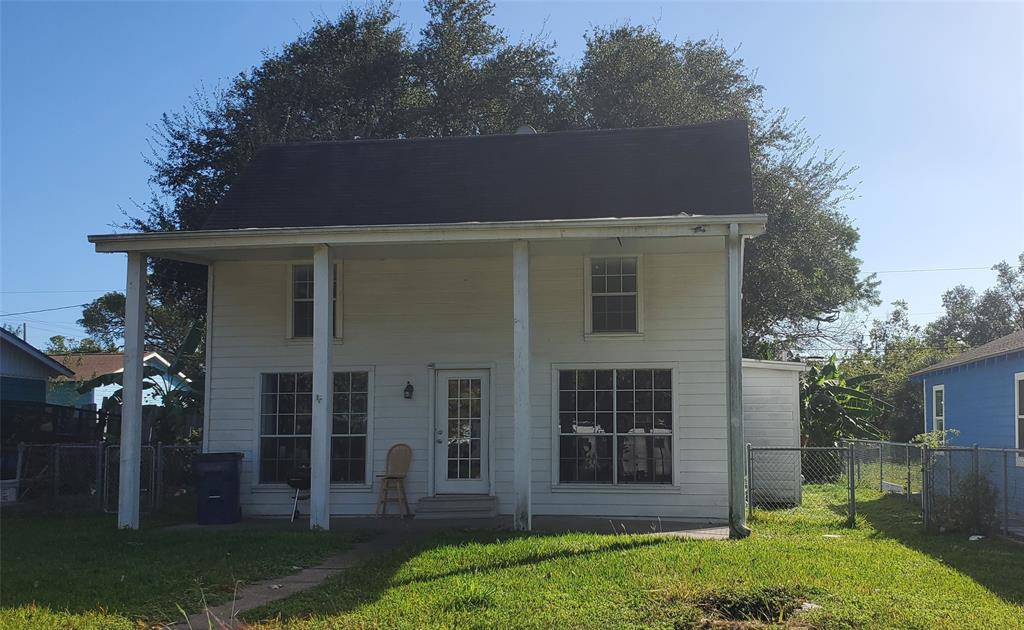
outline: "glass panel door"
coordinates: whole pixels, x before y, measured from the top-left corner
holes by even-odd
[[[486,493],[488,489],[487,455],[488,449],[487,432],[488,410],[487,387],[487,372],[479,370],[469,371],[437,371],[437,400],[435,436],[435,480],[437,493]]]

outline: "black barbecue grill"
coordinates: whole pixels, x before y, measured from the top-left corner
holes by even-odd
[[[309,465],[299,465],[292,470],[288,476],[287,481],[288,485],[295,490],[293,506],[293,510],[291,518],[292,523],[300,515],[297,503],[301,500],[309,500],[310,496],[309,491],[311,486],[310,469]]]

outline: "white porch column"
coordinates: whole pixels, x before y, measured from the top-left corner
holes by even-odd
[[[333,337],[332,314],[333,272],[329,246],[319,245],[314,248],[313,267],[314,292],[313,299],[313,408],[312,412],[311,459],[310,528],[328,530],[330,526],[330,432],[333,397],[332,349]]]
[[[729,513],[730,535],[734,537],[743,537],[749,534],[746,522],[744,487],[745,469],[745,448],[743,430],[742,385],[742,275],[743,237],[739,235],[738,224],[730,224],[727,242],[727,394],[729,480]]]
[[[514,406],[514,485],[515,499],[513,524],[516,530],[530,531],[531,527],[531,444],[530,375],[531,359],[530,344],[529,271],[529,247],[527,241],[514,241],[513,246],[513,384]]]
[[[144,335],[146,307],[146,255],[131,251],[128,255],[126,293],[124,347],[124,361],[121,422],[118,515],[118,527],[122,529],[139,529],[139,513],[141,454]]]

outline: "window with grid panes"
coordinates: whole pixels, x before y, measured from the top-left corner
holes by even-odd
[[[310,464],[310,444],[312,417],[312,372],[262,374],[261,381],[260,483],[285,483],[289,475],[297,466]],[[368,415],[368,372],[339,372],[334,374],[334,406],[331,432],[331,483],[364,483],[365,479]]]
[[[559,370],[559,479],[561,483],[663,484],[672,482],[672,371],[667,369],[603,369],[575,370]]]
[[[313,290],[314,284],[313,273],[313,264],[298,264],[292,266],[291,291],[292,308],[291,315],[291,337],[296,338],[311,338],[313,334]],[[338,337],[337,314],[338,280],[337,265],[333,265],[332,270],[333,283],[332,288],[332,306],[331,310],[332,326],[332,336]]]
[[[638,271],[637,260],[634,256],[627,258],[593,258],[590,262],[590,305],[591,311],[590,332],[595,333],[618,333],[638,331]]]

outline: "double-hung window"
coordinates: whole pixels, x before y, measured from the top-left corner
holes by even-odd
[[[945,408],[944,385],[937,385],[932,387],[933,397],[933,431],[942,435],[941,439],[944,443],[946,438],[942,434],[945,430]]]
[[[672,482],[673,396],[672,370],[666,369],[567,369],[558,371],[559,483],[642,484],[668,484]]]
[[[641,307],[639,259],[635,257],[620,257],[616,258],[589,258],[587,278],[588,290],[586,333],[591,334],[624,334],[641,332]]]
[[[259,479],[262,484],[285,483],[293,470],[299,466],[309,465],[312,418],[312,374],[308,372],[293,373],[270,373],[261,375],[261,397]],[[369,372],[338,372],[333,374],[333,414],[331,428],[331,467],[330,478],[332,483],[365,483],[366,477],[369,382]]]
[[[313,338],[313,307],[314,273],[312,264],[296,264],[291,266],[289,318],[289,337],[296,339]],[[339,299],[339,284],[340,264],[335,264],[332,269],[333,282],[332,289],[332,335],[336,338],[341,338]]]

